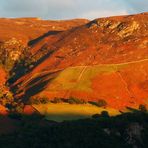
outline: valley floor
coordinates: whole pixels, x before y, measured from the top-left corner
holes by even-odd
[[[77,104],[59,103],[56,104],[50,103],[46,104],[33,105],[33,107],[43,115],[45,116],[47,120],[51,120],[59,122],[61,122],[65,120],[75,120],[79,119],[90,118],[95,114],[99,114],[103,111],[107,111],[111,117],[112,116],[119,115],[120,113],[119,111],[112,108],[108,108],[98,107],[94,105],[88,104]]]

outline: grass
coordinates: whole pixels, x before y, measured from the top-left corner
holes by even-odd
[[[110,108],[106,108],[106,109],[89,104],[71,104],[73,105],[66,103],[57,103],[59,104],[47,103],[49,104],[45,104],[33,105],[33,107],[37,110],[43,115],[45,115],[45,116],[47,120],[51,120],[59,122],[61,122],[65,120],[75,120],[79,119],[88,118],[92,117],[92,115],[101,113],[103,111],[108,111],[108,112],[110,116],[114,116],[119,114],[121,113],[117,110]]]
[[[87,92],[92,90],[91,86],[92,80],[93,78],[99,74],[105,73],[108,74],[115,72],[127,66],[128,65],[118,65],[114,64],[116,65],[105,65],[87,66],[82,66],[70,67],[62,71],[51,83],[49,88],[47,89],[50,91],[68,90],[71,89],[69,90],[87,91]]]

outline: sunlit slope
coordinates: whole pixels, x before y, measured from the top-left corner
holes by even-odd
[[[105,108],[107,109],[101,108],[100,108],[96,106],[89,104],[78,104],[80,105],[63,103],[55,104],[49,103],[47,104],[33,105],[33,107],[37,110],[43,115],[45,115],[45,116],[47,120],[51,120],[60,122],[66,120],[74,120],[79,119],[88,118],[92,117],[92,115],[101,113],[102,111],[106,111],[110,114],[108,115],[114,116],[121,113],[119,111],[111,108]]]

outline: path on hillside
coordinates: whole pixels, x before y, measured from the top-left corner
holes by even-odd
[[[143,62],[148,61],[148,59],[142,59],[144,60],[139,60],[128,62],[119,63],[109,64],[98,64],[94,65],[82,66],[72,66],[67,68],[73,68],[82,67],[86,67],[99,66],[119,66],[131,64],[134,64]]]
[[[65,68],[60,69],[62,68],[56,69],[53,70],[55,71],[62,71],[68,68],[79,68],[77,67],[82,68],[83,68],[77,80],[80,81],[83,76],[84,73],[88,67],[99,66],[119,66],[131,64],[134,64],[142,62],[148,61],[148,59],[143,59],[141,60],[137,60],[129,62],[118,63],[112,64],[101,64],[93,65],[89,65],[85,66],[87,65],[81,66],[71,66],[64,69]],[[21,85],[26,85],[27,84],[34,78],[38,76],[40,76],[40,74],[52,72],[53,71],[47,70],[45,71],[44,71],[38,74],[34,74],[36,75],[31,77],[26,81]]]

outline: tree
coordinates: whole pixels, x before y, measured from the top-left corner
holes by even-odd
[[[72,97],[71,97],[66,101],[70,104],[85,104],[86,102],[84,100]]]
[[[107,103],[105,100],[101,99],[97,101],[97,106],[100,107],[104,107],[108,104]]]
[[[107,117],[108,118],[109,117],[109,113],[106,111],[102,111],[101,114],[102,117]]]
[[[61,98],[55,98],[50,102],[55,103],[62,103],[63,102]]]
[[[145,105],[141,104],[139,106],[139,110],[142,112],[147,112],[147,109]]]
[[[90,104],[95,105],[99,107],[103,107],[107,106],[107,102],[105,100],[101,99],[96,102],[90,101],[89,102]]]
[[[92,116],[93,119],[98,119],[100,116],[100,114],[95,114],[93,115]]]

